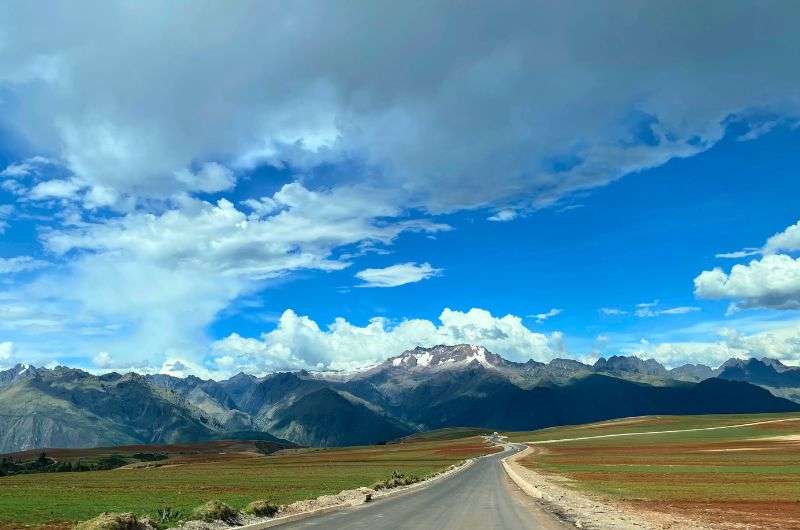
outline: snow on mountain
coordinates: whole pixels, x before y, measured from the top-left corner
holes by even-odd
[[[439,345],[429,348],[418,347],[412,350],[407,351],[395,357],[389,359],[378,368],[384,369],[388,368],[409,370],[420,369],[429,369],[433,370],[464,367],[474,363],[487,368],[497,369],[502,363],[502,358],[487,351],[484,347],[466,344],[452,346]]]

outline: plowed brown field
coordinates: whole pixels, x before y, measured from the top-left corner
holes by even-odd
[[[723,527],[743,524],[760,528],[800,528],[800,435],[800,416],[789,420],[735,428],[600,438],[560,442],[540,445],[535,453],[520,462],[524,465],[554,477],[571,487],[598,495],[639,511],[654,511],[685,516],[705,522],[710,526]],[[571,432],[583,436],[588,432],[603,433],[603,429],[582,429],[571,427]],[[657,430],[658,421],[641,422],[647,431]],[[558,440],[564,435],[556,429],[547,434]],[[674,422],[666,421],[667,428],[672,429]],[[607,425],[612,430],[623,424]],[[721,422],[714,420],[711,425],[719,426]]]

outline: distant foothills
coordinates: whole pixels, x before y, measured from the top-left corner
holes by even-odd
[[[263,377],[241,374],[220,382],[193,377],[108,373],[101,376],[66,367],[47,369],[20,365],[0,373],[0,453],[38,448],[111,446],[118,445],[192,442],[219,439],[281,440],[307,446],[335,446],[380,443],[423,430],[459,425],[500,430],[524,430],[630,416],[660,414],[744,413],[800,411],[800,368],[787,367],[775,359],[732,359],[715,369],[702,365],[687,365],[668,370],[656,361],[618,355],[589,365],[571,359],[554,359],[548,363],[508,361],[478,345],[460,345],[413,349],[363,371],[346,375],[303,371],[271,374]]]

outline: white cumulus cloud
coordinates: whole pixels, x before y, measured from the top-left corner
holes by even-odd
[[[339,188],[326,192],[310,191],[298,183],[284,185],[271,199],[277,207],[264,216],[246,214],[225,198],[213,203],[188,199],[180,208],[170,210],[160,215],[136,213],[103,222],[48,232],[43,237],[45,246],[52,251],[62,255],[74,250],[87,250],[106,255],[126,254],[173,268],[184,266],[219,273],[224,276],[245,276],[255,278],[270,278],[301,268],[332,270],[344,268],[349,264],[331,257],[333,250],[343,246],[365,241],[388,245],[403,231],[423,231],[432,232],[447,230],[448,226],[424,220],[399,220],[391,223],[381,219],[400,215],[400,211],[367,190],[352,188]]]
[[[200,170],[193,172],[187,169],[182,169],[176,172],[176,176],[177,180],[187,185],[189,189],[209,193],[224,191],[233,188],[236,182],[234,174],[230,169],[216,162],[210,162],[203,165]]]
[[[562,352],[562,334],[547,335],[531,331],[522,322],[522,318],[512,315],[497,317],[485,310],[474,308],[466,312],[444,309],[440,315],[438,323],[423,319],[412,319],[394,323],[382,318],[374,318],[365,326],[357,326],[340,317],[323,329],[313,320],[288,309],[282,314],[275,329],[256,338],[245,338],[235,333],[214,343],[213,350],[220,361],[214,364],[225,366],[229,373],[241,370],[257,373],[285,368],[336,369],[350,370],[376,363],[414,347],[465,343],[482,345],[494,352],[513,360],[522,361],[529,359],[548,360]]]
[[[0,342],[0,366],[7,365],[12,357],[14,353],[14,343],[9,341]]]
[[[783,231],[775,234],[769,238],[764,246],[763,251],[766,253],[791,252],[800,251],[800,220],[796,223],[788,227]]]
[[[58,199],[70,199],[75,197],[82,187],[79,183],[71,180],[47,180],[37,184],[29,191],[29,197],[36,200],[49,199],[53,198]]]
[[[103,369],[113,366],[113,359],[108,352],[100,352],[92,358],[92,362],[95,367]]]
[[[717,330],[718,340],[706,340],[650,342],[644,339],[637,345],[624,348],[626,354],[634,354],[642,358],[652,357],[669,367],[673,367],[689,363],[703,363],[715,368],[730,358],[771,357],[790,365],[800,365],[800,323],[791,321],[781,325],[773,326],[769,329],[748,334],[741,333],[731,328],[721,328]]]
[[[734,300],[734,308],[751,308],[760,307],[776,309],[793,309],[800,308],[800,260],[781,254],[770,254],[746,264],[735,264],[728,273],[719,268],[703,272],[694,279],[695,294],[701,298]]]
[[[490,221],[499,222],[503,222],[510,221],[518,217],[518,213],[514,210],[508,209],[503,209],[498,211],[487,219]]]
[[[206,328],[239,297],[265,288],[267,282],[301,270],[336,271],[350,266],[350,261],[338,255],[339,249],[361,245],[388,246],[404,231],[439,232],[450,227],[424,219],[408,219],[378,191],[352,187],[340,187],[325,191],[311,191],[297,182],[283,186],[269,200],[274,206],[265,213],[244,211],[224,198],[215,203],[186,198],[176,207],[159,214],[136,212],[96,222],[84,222],[43,232],[41,238],[46,249],[68,262],[65,266],[47,272],[15,291],[15,312],[9,312],[3,325],[31,330],[25,341],[44,342],[32,334],[44,324],[54,322],[70,331],[62,336],[64,349],[107,351],[122,365],[147,357],[152,360],[170,357],[195,360],[202,356],[207,344]],[[80,335],[84,329],[97,330],[90,339]]]

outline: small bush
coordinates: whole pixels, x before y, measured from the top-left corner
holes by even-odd
[[[98,470],[110,470],[118,468],[126,465],[130,462],[119,454],[113,454],[99,459],[94,467]]]
[[[272,517],[278,513],[280,507],[277,505],[265,500],[256,500],[247,505],[244,512],[259,517]]]
[[[146,520],[139,520],[133,513],[110,513],[106,512],[93,519],[79,523],[75,526],[75,530],[152,530],[153,526]]]
[[[164,453],[138,453],[134,453],[132,457],[141,461],[148,461],[146,462],[165,460],[169,458],[168,454]]]
[[[170,506],[164,506],[156,510],[155,520],[159,528],[167,528],[173,525],[179,521],[187,519],[187,515],[183,510],[174,508]]]
[[[396,470],[395,469],[389,479],[377,482],[370,486],[372,490],[392,489],[397,487],[410,485],[422,481],[420,477],[414,475],[408,476]]]
[[[229,523],[236,522],[238,513],[232,508],[223,502],[216,500],[211,500],[195,509],[192,514],[194,519],[206,522],[223,521]]]

